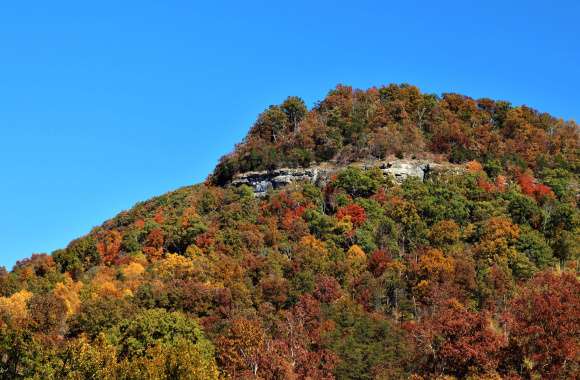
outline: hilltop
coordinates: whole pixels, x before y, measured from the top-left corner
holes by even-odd
[[[18,263],[12,272],[0,271],[0,378],[61,378],[316,379],[468,378],[475,379],[573,378],[580,370],[578,355],[580,328],[580,283],[578,279],[580,244],[578,125],[526,107],[488,99],[473,99],[459,94],[426,95],[410,84],[358,90],[339,85],[309,111],[301,99],[293,96],[261,113],[245,139],[218,164],[205,183],[185,187],[135,205],[52,254],[35,255]]]
[[[539,173],[546,167],[564,167],[573,172],[578,170],[577,144],[578,140],[578,125],[571,121],[567,122],[524,106],[514,107],[509,102],[486,99],[474,99],[460,94],[448,93],[442,95],[424,94],[414,85],[394,85],[358,91],[348,86],[339,85],[309,111],[302,100],[295,96],[287,98],[282,104],[270,106],[260,115],[244,140],[232,153],[222,158],[211,177],[211,183],[224,184],[236,174],[250,171],[271,170],[286,167],[308,167],[314,163],[329,162],[347,163],[368,159],[383,159],[394,156],[398,158],[436,158],[458,163],[476,160],[496,171],[502,166],[516,165],[523,169],[530,168]]]

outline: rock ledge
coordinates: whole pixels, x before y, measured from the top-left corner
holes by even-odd
[[[323,184],[327,181],[331,174],[348,166],[337,166],[321,165],[304,168],[283,168],[270,171],[254,171],[237,174],[228,185],[233,186],[247,185],[253,188],[256,196],[265,196],[269,189],[278,189],[296,182],[308,182],[319,185]],[[448,163],[436,163],[432,161],[424,160],[415,160],[400,159],[396,160],[368,162],[366,163],[354,163],[350,165],[360,167],[364,169],[380,168],[386,176],[391,176],[396,182],[400,183],[409,177],[416,177],[423,181],[433,175],[443,172],[463,172],[465,168],[461,165],[456,165]]]

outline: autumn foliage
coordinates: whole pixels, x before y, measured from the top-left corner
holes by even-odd
[[[121,244],[121,234],[117,231],[111,230],[109,231],[102,231],[97,238],[97,242],[96,247],[98,252],[101,257],[102,261],[107,264],[113,263],[118,257],[119,252]]]
[[[521,174],[518,178],[518,183],[521,188],[523,193],[527,195],[535,198],[538,200],[543,200],[547,198],[554,198],[555,196],[553,192],[549,186],[536,182],[532,175],[524,173],[526,174]]]
[[[185,187],[135,205],[51,254],[36,254],[18,262],[10,272],[0,267],[0,379],[362,379],[575,379],[580,371],[580,280],[580,214],[578,210],[578,126],[530,109],[488,99],[474,99],[456,94],[430,95],[408,85],[391,85],[362,91],[339,85],[310,110],[297,96],[265,109],[236,151],[222,159],[207,183]],[[331,177],[312,184],[302,180],[255,197],[250,187],[226,185],[235,173],[323,163],[336,169]],[[449,173],[431,173],[422,181],[412,177],[398,184],[377,168],[365,168],[364,160],[385,160],[391,157],[430,158],[458,169]]]
[[[573,377],[580,369],[577,359],[579,354],[578,329],[580,322],[580,282],[571,273],[561,273],[545,272],[530,282],[530,286],[522,288],[520,293],[512,301],[504,317],[510,338],[510,346],[508,351],[510,358],[523,367],[529,376],[539,375],[544,378]]]
[[[365,222],[366,218],[365,210],[361,206],[354,204],[350,204],[350,205],[343,207],[338,210],[336,215],[338,220],[342,220],[346,218],[351,222],[352,222],[354,226],[359,226]]]
[[[441,305],[435,313],[418,324],[410,323],[407,327],[417,344],[418,353],[418,359],[421,364],[419,372],[431,376],[440,376],[444,374],[450,374],[462,379],[468,375],[479,375],[493,373],[500,362],[502,349],[507,343],[507,339],[500,329],[494,326],[490,316],[484,312],[473,312],[466,309],[464,305],[452,299]]]

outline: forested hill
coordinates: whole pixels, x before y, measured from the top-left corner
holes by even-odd
[[[361,91],[340,85],[310,111],[296,96],[261,113],[245,140],[229,155],[222,159],[206,183],[180,189],[135,205],[52,254],[38,254],[19,262],[11,272],[0,270],[0,379],[437,379],[571,379],[579,375],[580,317],[580,214],[578,210],[579,126],[533,110],[487,99],[474,100],[457,94],[425,95],[411,85],[393,85]],[[330,161],[337,170],[322,184],[298,180],[257,198],[248,186],[230,186],[233,176],[248,171],[319,165]],[[462,170],[419,179],[411,177],[399,183],[375,167],[348,164],[369,160],[387,160],[392,156],[412,160],[416,158],[461,164]]]
[[[211,178],[216,185],[226,183],[236,173],[258,170],[269,170],[284,167],[303,167],[330,160],[345,163],[369,158],[382,159],[389,156],[406,157],[435,155],[444,157],[453,162],[476,160],[493,170],[513,165],[534,170],[539,173],[545,168],[558,167],[574,172],[578,171],[578,125],[572,121],[567,122],[524,106],[514,107],[509,102],[486,99],[475,100],[466,96],[450,93],[441,95],[422,94],[418,88],[410,85],[393,85],[365,90],[355,90],[350,87],[339,85],[309,111],[299,97],[289,97],[282,104],[270,106],[261,114],[245,139],[232,154],[222,158]]]

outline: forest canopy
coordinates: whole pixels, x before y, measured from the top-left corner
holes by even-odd
[[[574,378],[579,373],[580,305],[580,214],[578,210],[579,148],[578,125],[523,106],[455,94],[425,95],[412,85],[395,85],[358,91],[341,84],[310,110],[298,96],[265,110],[233,153],[222,159],[206,183],[186,187],[140,203],[51,254],[37,254],[17,263],[12,271],[0,270],[0,379],[144,379],[499,379]],[[256,198],[249,187],[224,186],[237,173],[286,167],[304,167],[328,161],[344,166],[322,186],[300,181]],[[425,158],[461,163],[466,170],[420,180],[414,177],[398,183],[374,171],[348,165],[356,161],[392,157]]]
[[[237,146],[234,152],[222,158],[211,178],[215,184],[224,184],[237,173],[258,170],[269,170],[282,167],[302,167],[331,160],[344,163],[367,159],[383,159],[390,156],[409,157],[438,155],[452,162],[466,162],[477,159],[489,173],[511,166],[517,166],[523,169],[529,168],[539,173],[548,168],[560,167],[573,172],[578,170],[578,126],[575,122],[558,119],[525,106],[514,106],[505,101],[497,101],[485,98],[476,100],[460,94],[446,93],[442,95],[424,94],[415,86],[392,84],[388,86],[359,90],[340,84],[310,110],[300,98],[292,96],[279,105],[272,105],[260,114],[243,142]]]

